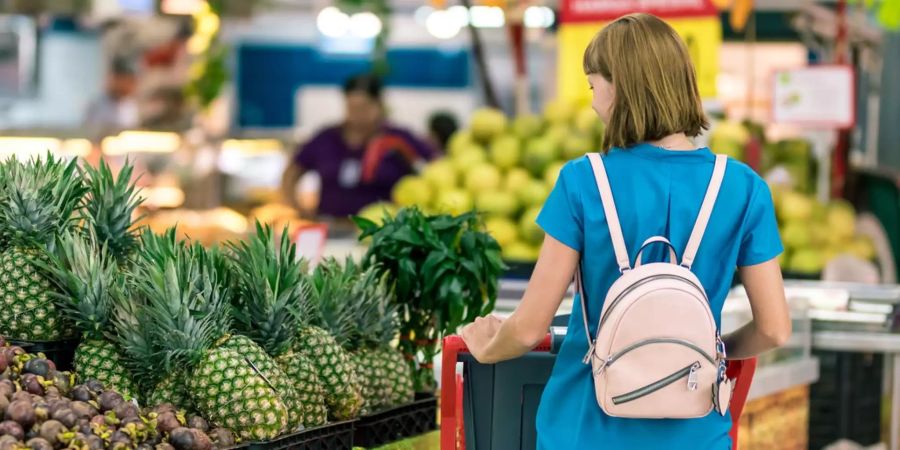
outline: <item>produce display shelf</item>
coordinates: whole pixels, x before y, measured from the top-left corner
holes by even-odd
[[[356,420],[333,423],[287,435],[272,441],[247,443],[234,448],[233,450],[352,450],[354,446],[354,431]]]
[[[431,393],[417,393],[415,401],[411,403],[389,409],[367,416],[361,417],[355,425],[354,440],[354,446],[369,448],[377,447],[404,439],[420,435],[437,429],[437,398]]]

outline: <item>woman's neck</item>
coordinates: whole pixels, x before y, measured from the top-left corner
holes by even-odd
[[[667,150],[676,151],[687,151],[694,150],[697,148],[693,142],[683,133],[676,133],[667,136],[661,139],[649,142],[650,144]]]

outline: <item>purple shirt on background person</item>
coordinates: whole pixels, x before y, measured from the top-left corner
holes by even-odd
[[[412,173],[413,169],[407,159],[397,152],[390,153],[380,162],[372,180],[364,181],[362,177],[365,148],[350,148],[343,137],[342,126],[332,126],[321,131],[306,143],[294,157],[294,162],[305,170],[317,172],[321,179],[320,200],[318,210],[320,215],[336,217],[342,217],[356,214],[364,207],[370,204],[390,199],[391,191],[395,183],[404,176]],[[436,155],[432,147],[406,130],[394,126],[386,125],[382,129],[382,133],[399,137],[406,141],[418,155],[427,160],[433,159]]]

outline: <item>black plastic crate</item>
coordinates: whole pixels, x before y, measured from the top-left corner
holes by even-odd
[[[881,410],[883,370],[883,355],[875,354],[817,351],[813,354],[820,360],[820,379],[810,387],[809,442],[811,449],[819,449],[840,439],[848,439],[863,445],[871,445],[881,441]]]
[[[400,440],[420,435],[437,429],[437,399],[432,393],[417,393],[415,402],[379,412],[359,419],[355,426],[354,439],[354,445],[358,447],[377,447]]]
[[[70,371],[74,369],[73,362],[75,351],[79,343],[79,339],[74,339],[54,341],[27,341],[8,339],[7,341],[10,345],[21,346],[27,353],[36,354],[41,353],[56,365],[57,370],[66,371]]]
[[[235,448],[235,450],[352,450],[354,446],[354,426],[356,421],[344,421],[313,428],[284,436],[272,441],[248,443]]]

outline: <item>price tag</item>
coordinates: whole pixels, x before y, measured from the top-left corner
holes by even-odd
[[[854,73],[852,67],[844,65],[822,65],[782,71],[775,73],[774,80],[773,118],[775,122],[792,124],[809,127],[846,129],[855,126],[855,94]]]
[[[314,266],[318,264],[323,255],[327,239],[328,229],[327,224],[306,224],[300,226],[294,230],[294,241],[297,247],[297,254],[298,258],[304,258]]]

